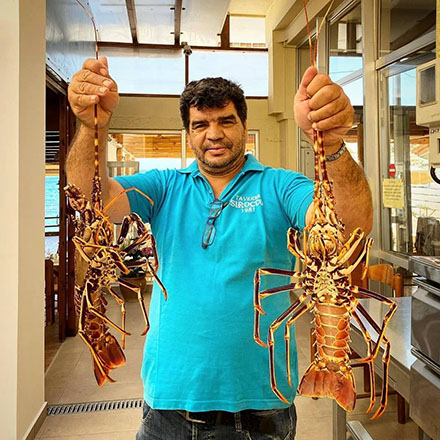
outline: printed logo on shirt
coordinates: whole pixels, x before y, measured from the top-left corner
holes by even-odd
[[[241,209],[241,212],[246,213],[250,213],[255,212],[258,207],[264,205],[263,201],[260,194],[252,196],[242,196],[238,194],[230,201],[230,206],[237,209]]]

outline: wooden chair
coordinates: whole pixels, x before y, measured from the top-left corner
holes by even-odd
[[[54,300],[54,274],[53,263],[50,259],[46,259],[45,262],[45,324],[49,325],[53,324],[55,319]]]
[[[377,265],[369,266],[365,277],[361,282],[361,287],[368,288],[368,281],[371,280],[377,281],[386,284],[391,288],[393,292],[393,296],[397,297],[401,297],[403,294],[403,278],[399,273],[395,273],[393,267],[388,264],[379,264]]]
[[[45,325],[51,325],[55,323],[55,317],[56,303],[55,298],[58,293],[58,266],[54,265],[53,261],[49,259],[45,259]]]

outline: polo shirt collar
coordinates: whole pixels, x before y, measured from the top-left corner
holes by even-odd
[[[264,166],[251,154],[245,155],[246,161],[241,171],[241,174],[244,174],[249,171],[257,171],[261,172],[264,170]],[[183,174],[189,174],[194,177],[201,174],[195,159],[191,164],[191,165],[186,168],[177,170],[179,172]]]

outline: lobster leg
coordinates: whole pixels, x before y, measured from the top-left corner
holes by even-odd
[[[121,245],[124,241],[129,231],[129,227],[133,224],[136,225],[137,231],[137,239],[127,247],[123,250],[128,253],[132,249],[146,241],[151,233],[147,231],[141,219],[136,213],[132,213],[124,218],[123,222],[121,226],[121,231],[118,239],[116,244]]]
[[[113,298],[117,301],[120,306],[121,310],[121,327],[125,332],[126,312],[125,303],[124,299],[117,294],[112,288],[109,284],[105,287],[107,287],[108,291]],[[121,338],[122,344],[122,348],[125,349],[125,335],[123,332]]]
[[[93,304],[88,288],[89,284],[86,283],[85,290],[83,294],[85,298],[87,304],[88,312],[98,317],[104,321],[106,323],[122,334],[129,335],[131,334],[127,332],[112,321],[108,318],[96,308]]]
[[[348,275],[353,272],[354,269],[360,264],[366,254],[366,261],[368,261],[369,257],[370,248],[371,248],[373,242],[372,238],[369,238],[366,242],[356,261],[348,267],[344,269],[341,269],[341,274],[346,275]],[[354,251],[356,248],[354,245],[353,247]],[[345,257],[343,260],[346,261]]]
[[[373,344],[369,333],[360,318],[358,314],[353,309],[350,314],[355,320],[358,324],[364,337],[364,339],[367,345],[367,357],[364,359],[357,359],[355,364],[350,365],[353,367],[360,366],[366,363],[368,364],[370,380],[370,404],[366,412],[367,414],[371,411],[374,406],[376,400],[375,391],[374,359],[372,357],[373,348]]]
[[[153,256],[155,263],[154,270],[155,274],[158,270],[159,268],[159,261],[157,251],[156,241],[154,235],[151,234],[150,238],[151,242],[151,247],[153,251]]]
[[[362,240],[364,236],[364,234],[359,227],[351,233],[349,238],[344,245],[338,257],[338,263],[343,264],[351,257],[355,251],[357,247]]]
[[[76,236],[75,235],[72,239],[72,242],[73,240],[75,246],[80,254],[87,263],[90,263],[91,259],[85,252],[84,249],[86,247],[98,249],[102,248],[102,246],[89,243],[80,238]]]
[[[158,284],[164,295],[165,300],[167,300],[167,292],[163,284],[157,275],[155,268],[152,267],[151,263],[147,260],[146,264],[148,269],[150,273]]]
[[[95,364],[98,368],[102,376],[110,382],[114,383],[116,381],[111,378],[106,370],[102,364],[102,362],[91,342],[88,337],[86,332],[84,329],[84,325],[86,313],[87,305],[86,298],[84,294],[82,297],[80,312],[78,327],[78,333],[81,338],[86,344],[90,351]],[[105,380],[103,380],[97,383],[101,386]]]
[[[302,253],[301,248],[300,241],[298,231],[292,228],[289,228],[287,235],[288,239],[288,242],[287,246],[288,250],[298,258],[305,264],[307,259],[303,252]]]
[[[261,275],[282,275],[292,277],[298,277],[300,273],[292,271],[279,269],[265,268],[260,268],[256,270],[254,277],[254,309],[255,313],[254,326],[254,340],[260,345],[264,347],[268,346],[261,340],[259,328],[260,314],[265,314],[261,306],[260,296],[268,296],[272,294],[278,293],[289,290],[294,289],[296,285],[295,283],[279,287],[275,292],[268,292],[272,289],[267,289],[266,291],[260,292]]]
[[[290,328],[294,322],[314,305],[313,301],[309,301],[308,303],[304,305],[299,309],[287,320],[285,328],[285,339],[286,357],[287,377],[289,385],[292,386],[291,376],[290,359]]]
[[[147,195],[138,189],[136,188],[129,188],[124,190],[114,197],[103,209],[103,213],[105,213],[121,196],[126,193],[131,191],[135,191],[150,201],[151,205],[154,206],[154,201]]]
[[[361,304],[358,304],[356,308],[365,318],[378,334],[378,338],[372,354],[373,361],[377,356],[382,342],[384,343],[385,347],[384,353],[382,358],[383,362],[383,374],[382,391],[380,403],[380,406],[371,419],[374,419],[380,416],[384,411],[387,403],[388,385],[388,369],[390,358],[390,345],[389,341],[385,336],[385,331],[387,326],[397,307],[395,303],[379,294],[369,291],[365,289],[359,288],[360,293],[368,297],[376,299],[388,305],[391,309],[385,314],[381,327],[376,323]]]
[[[146,335],[148,331],[150,326],[148,316],[140,288],[124,279],[120,278],[118,278],[118,282],[122,285],[128,288],[137,294],[138,299],[144,319],[145,323],[145,329],[142,333],[142,336]]]
[[[365,317],[372,326],[379,336],[374,350],[372,356],[376,357],[380,348],[380,345],[385,336],[384,336],[386,328],[389,322],[396,310],[397,304],[391,300],[381,295],[362,288],[358,286],[358,292],[367,297],[375,299],[389,306],[390,308],[383,318],[382,328],[374,321],[362,305],[358,304],[356,307]]]
[[[303,303],[308,296],[308,295],[305,291],[292,305],[275,320],[272,323],[269,328],[268,335],[269,359],[271,388],[278,398],[285,403],[290,403],[277,387],[275,371],[275,341],[274,336],[275,332],[286,318],[288,318],[292,313],[292,322],[299,316],[303,314],[310,306]]]

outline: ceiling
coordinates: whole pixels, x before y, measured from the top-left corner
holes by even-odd
[[[139,44],[155,44],[178,45],[184,42],[197,46],[219,46],[219,35],[222,31],[227,15],[233,16],[264,17],[273,0],[88,0],[88,7],[94,16],[97,24],[100,41]]]
[[[97,27],[100,49],[109,48],[118,48],[129,53],[141,49],[180,49],[186,43],[195,48],[221,48],[225,49],[230,47],[229,35],[234,35],[233,28],[237,30],[235,40],[246,40],[242,45],[250,47],[249,40],[257,43],[256,47],[264,47],[264,17],[273,0],[81,0],[86,8],[92,13]],[[46,8],[47,12],[47,64],[57,75],[68,82],[73,74],[81,67],[82,61],[94,53],[94,33],[90,19],[75,0],[47,0]],[[230,25],[231,32],[227,32]],[[242,24],[245,19],[248,23]]]

